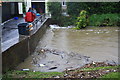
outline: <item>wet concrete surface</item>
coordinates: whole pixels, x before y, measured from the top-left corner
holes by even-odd
[[[101,62],[103,61],[108,62],[112,64],[120,64],[118,61],[119,57],[118,56],[118,36],[119,28],[117,27],[96,27],[98,28],[92,27],[88,27],[90,28],[79,30],[75,30],[66,28],[58,29],[48,29],[46,33],[40,41],[33,55],[28,57],[28,58],[15,69],[19,70],[24,69],[28,69],[38,71],[47,72],[52,71],[56,71],[60,72],[65,70],[68,69],[72,69],[80,67],[87,63],[89,63],[93,61],[96,62]]]
[[[10,47],[22,40],[30,36],[23,35],[19,35],[18,30],[18,24],[21,23],[26,23],[24,19],[25,18],[20,17],[22,18],[17,19],[19,20],[12,19],[8,21],[6,21],[4,25],[1,27],[3,27],[2,32],[2,44],[1,42],[2,46],[2,52],[3,52],[9,48]],[[30,35],[34,34],[40,27],[42,25],[41,22],[38,22],[34,27],[33,25],[33,29],[30,33]],[[46,20],[43,22],[44,23]]]
[[[10,47],[11,46],[19,42],[19,37],[18,28],[17,24],[20,23],[24,22],[24,18],[20,18],[17,20],[11,19],[10,21],[5,23],[2,27],[3,27],[2,32],[2,51],[4,51]]]

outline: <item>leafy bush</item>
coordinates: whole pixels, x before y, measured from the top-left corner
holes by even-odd
[[[77,17],[76,28],[79,29],[85,28],[87,25],[87,12],[84,10],[82,10],[79,15],[79,17]]]
[[[120,16],[117,14],[94,14],[90,16],[89,19],[89,25],[92,26],[119,26],[120,24],[119,25],[120,20]]]

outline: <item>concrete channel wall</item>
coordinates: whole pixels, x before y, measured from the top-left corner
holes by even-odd
[[[29,37],[27,37],[27,38],[12,46],[8,49],[2,53],[2,72],[4,73],[8,71],[8,70],[12,70],[19,64],[25,60],[29,55],[33,53],[40,39],[44,34],[47,28],[47,27],[50,23],[50,19],[47,19],[43,24],[42,26],[41,24],[41,26],[36,33],[32,35]]]

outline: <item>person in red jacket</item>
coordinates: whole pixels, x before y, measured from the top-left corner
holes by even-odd
[[[26,13],[25,20],[27,22],[33,22],[36,17],[36,15],[31,11],[30,11]]]

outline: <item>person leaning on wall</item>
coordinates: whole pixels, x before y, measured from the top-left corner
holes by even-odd
[[[27,22],[33,22],[36,17],[35,12],[34,14],[33,8],[30,7],[28,11],[27,13],[26,11],[25,20]]]

